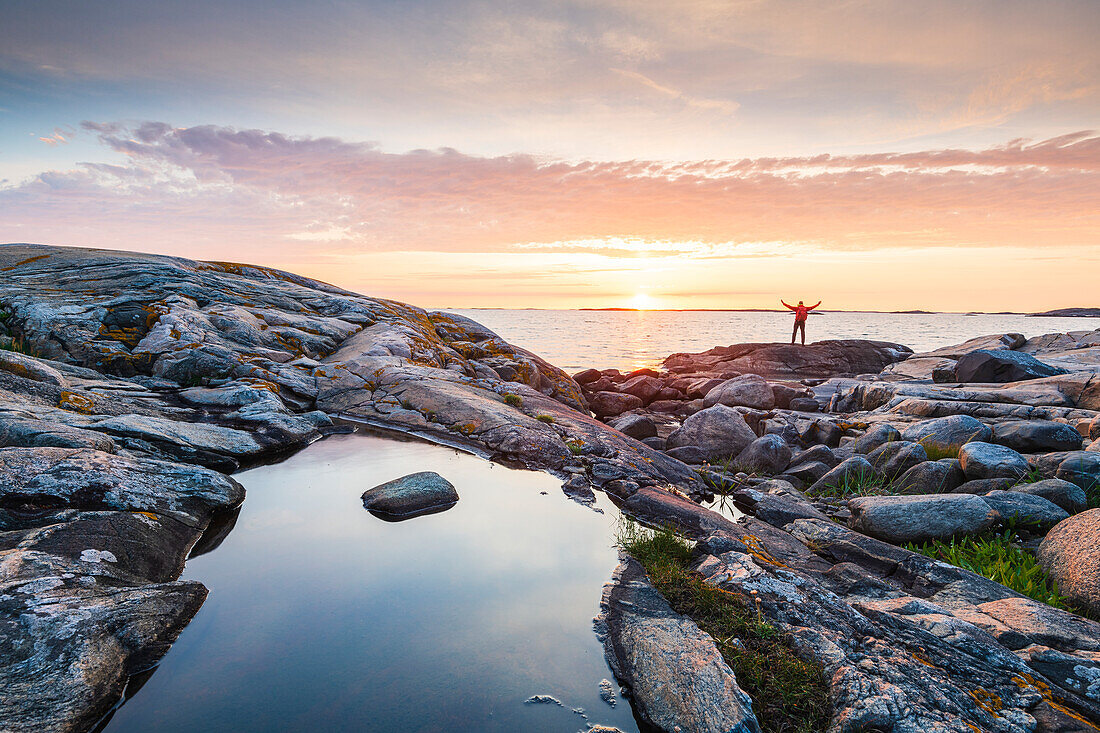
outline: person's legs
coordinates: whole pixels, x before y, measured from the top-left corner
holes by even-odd
[[[791,344],[795,344],[795,339],[798,332],[799,327],[800,323],[796,321],[794,327],[792,331]]]
[[[801,344],[805,346],[805,341],[806,337],[805,332],[805,321],[801,321],[796,324],[796,329],[801,330]],[[793,337],[792,342],[793,344]]]

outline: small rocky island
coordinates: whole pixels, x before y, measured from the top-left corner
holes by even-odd
[[[1088,731],[1100,730],[1100,623],[1100,490],[1100,330],[1033,337],[1002,333],[925,354],[882,342],[834,341],[810,345],[744,344],[669,356],[660,370],[587,370],[572,377],[469,319],[357,294],[271,268],[120,252],[28,245],[0,246],[0,586],[0,731],[90,731],[125,694],[128,681],[153,668],[204,602],[206,590],[199,582],[178,580],[186,559],[215,548],[230,530],[245,493],[232,472],[297,451],[350,421],[464,448],[491,460],[545,470],[562,478],[564,493],[584,504],[603,491],[638,523],[675,532],[686,579],[749,609],[772,646],[711,635],[639,556],[627,555],[606,588],[596,625],[619,683],[642,719],[664,731],[766,731],[771,707],[730,665],[731,654],[784,654],[811,671],[821,690],[821,730],[853,732]],[[1032,560],[1029,582],[1049,590],[1042,601],[935,554],[973,539]],[[439,484],[430,510],[437,510],[458,499]]]

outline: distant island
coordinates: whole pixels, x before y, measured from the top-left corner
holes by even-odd
[[[1065,308],[1036,313],[1026,314],[1032,317],[1100,317],[1100,308],[1095,308],[1080,307],[1076,308]]]

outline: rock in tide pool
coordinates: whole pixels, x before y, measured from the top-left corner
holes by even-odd
[[[389,521],[399,521],[423,515],[445,511],[453,506],[460,498],[454,486],[439,474],[432,472],[418,472],[384,483],[365,492],[362,497],[365,508],[377,517]]]

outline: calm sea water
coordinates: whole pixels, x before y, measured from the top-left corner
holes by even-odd
[[[763,312],[705,312],[466,309],[453,311],[477,320],[512,343],[536,353],[569,372],[591,367],[626,370],[659,365],[663,358],[675,352],[700,352],[715,346],[749,342],[789,342],[794,314]],[[1100,318],[1057,318],[1010,315],[907,314],[826,312],[812,315],[807,324],[807,342],[829,339],[869,339],[898,342],[920,352],[956,344],[981,335],[1016,331],[1030,337],[1049,333],[1100,328]]]
[[[201,581],[211,590],[207,601],[145,685],[115,713],[106,733],[243,733],[345,731],[421,733],[518,731],[572,733],[586,728],[586,718],[631,733],[639,731],[627,700],[612,708],[599,698],[598,683],[613,678],[592,627],[602,589],[617,561],[614,540],[618,511],[601,495],[602,514],[565,499],[558,480],[544,473],[512,470],[445,447],[359,435],[332,436],[280,463],[237,474],[249,492],[234,529],[217,549],[188,561],[184,577]],[[360,493],[385,481],[422,469],[436,471],[455,484],[461,500],[449,511],[396,523],[381,521],[363,509]],[[564,706],[523,703],[534,694],[554,695]]]

